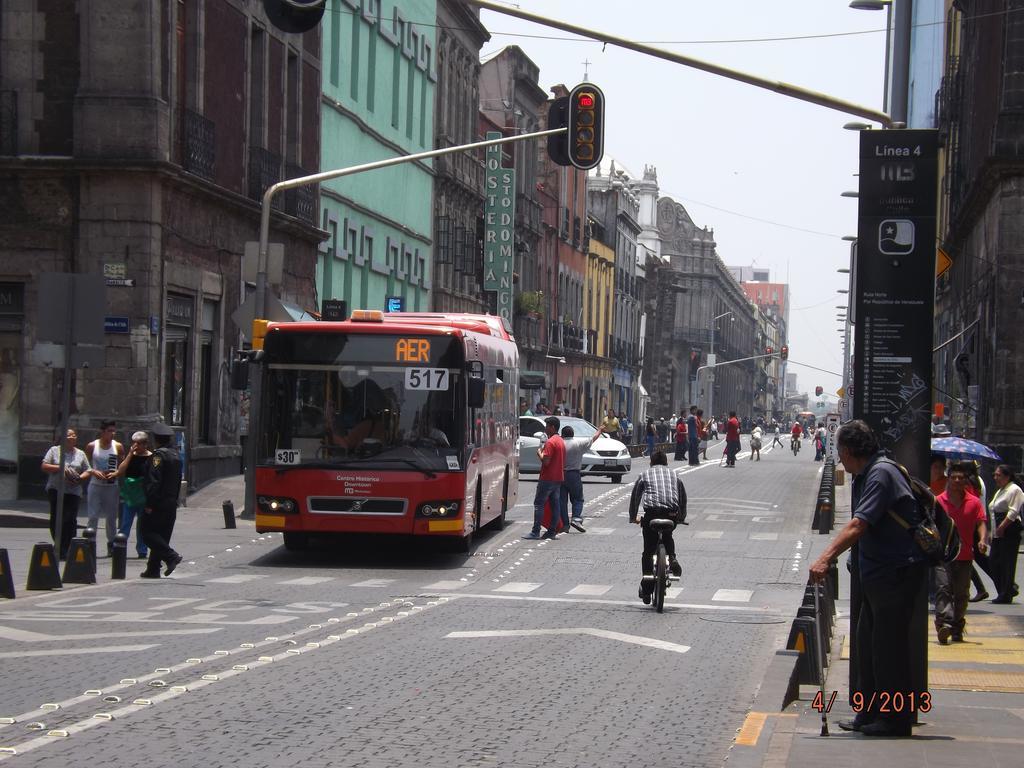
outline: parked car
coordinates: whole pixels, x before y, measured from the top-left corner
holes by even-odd
[[[607,476],[615,483],[620,483],[623,475],[631,470],[631,457],[625,444],[609,437],[602,437],[593,443],[584,455],[581,464],[581,475],[586,476]],[[537,449],[546,438],[544,418],[531,416],[524,416],[519,419],[520,436],[518,442],[520,460],[519,473],[540,473],[540,461],[537,455]],[[569,426],[573,428],[575,437],[591,438],[598,428],[584,419],[572,417],[559,417],[562,426]]]

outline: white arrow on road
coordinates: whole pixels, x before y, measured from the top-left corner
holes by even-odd
[[[480,638],[558,635],[588,635],[679,653],[685,653],[690,650],[690,646],[683,645],[641,636],[632,635],[594,628],[562,628],[556,629],[506,630],[456,631],[448,634],[445,638]]]
[[[147,638],[177,635],[185,635],[208,634],[220,631],[222,628],[205,628],[170,630],[76,634],[47,634],[4,626],[0,625],[0,639],[24,642],[57,641],[73,641],[125,638]]]

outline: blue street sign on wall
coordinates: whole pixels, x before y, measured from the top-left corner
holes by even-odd
[[[388,296],[386,299],[386,312],[400,312],[404,311],[404,297],[398,296]]]
[[[124,316],[106,316],[104,319],[104,333],[111,334],[128,334],[130,330],[129,318]]]

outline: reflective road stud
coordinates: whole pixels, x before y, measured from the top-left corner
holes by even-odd
[[[57,565],[53,544],[49,542],[41,542],[34,545],[31,557],[27,583],[27,590],[49,590],[63,588]]]

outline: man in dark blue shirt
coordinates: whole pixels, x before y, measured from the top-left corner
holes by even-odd
[[[869,425],[857,419],[842,426],[836,436],[839,457],[847,471],[854,475],[852,490],[853,517],[810,568],[810,579],[821,582],[838,555],[857,543],[860,585],[862,598],[854,642],[857,650],[856,691],[863,695],[864,707],[852,721],[840,722],[840,727],[872,736],[910,736],[915,716],[907,702],[918,701],[922,691],[914,691],[914,669],[920,666],[917,649],[927,647],[923,636],[927,627],[927,566],[922,552],[907,531],[888,512],[892,510],[911,526],[920,521],[917,505],[908,483],[894,464],[886,460]],[[892,699],[898,691],[903,704],[898,710]]]

